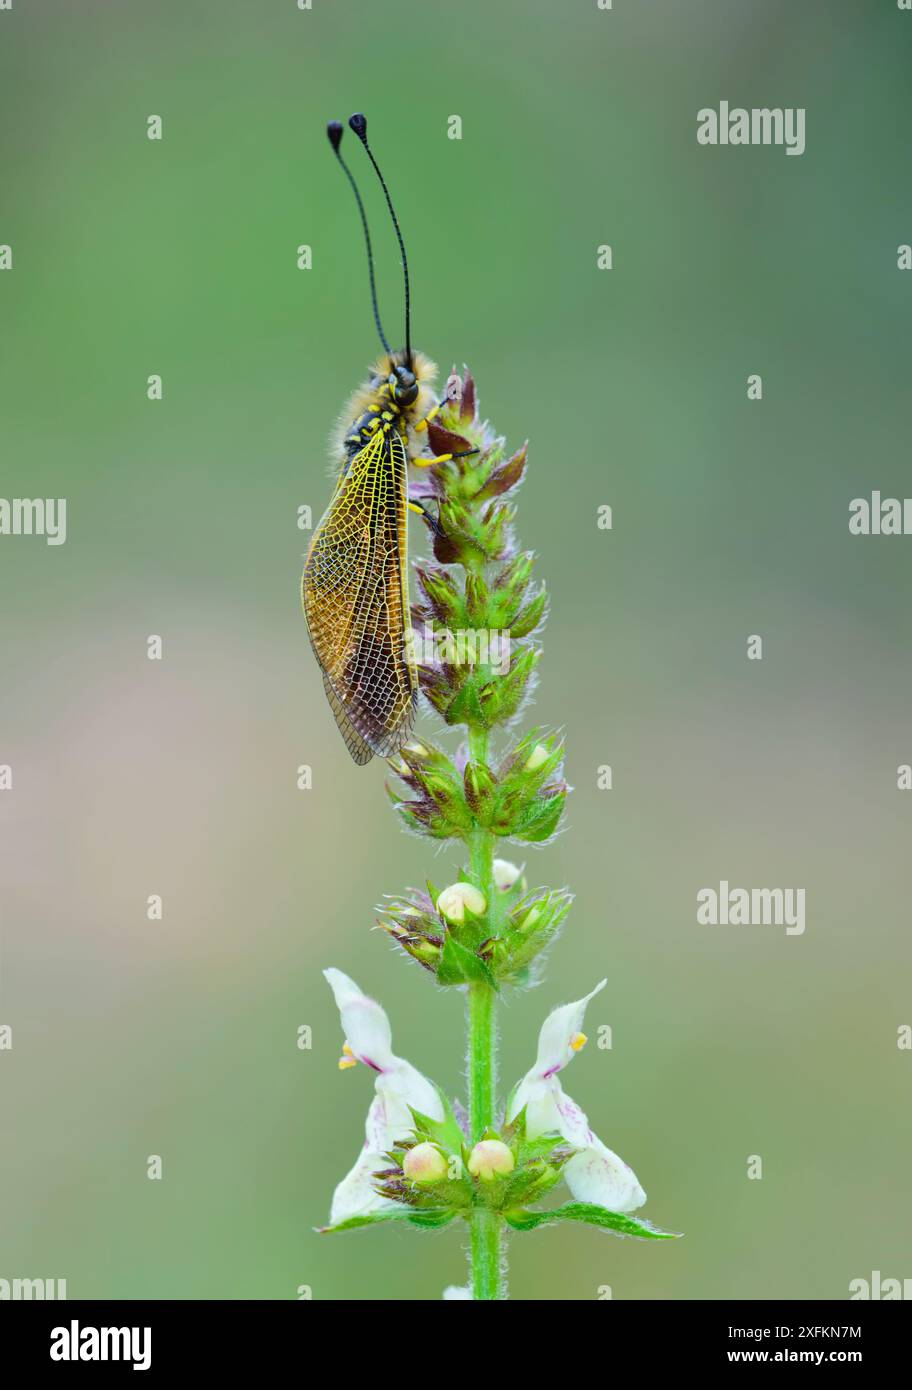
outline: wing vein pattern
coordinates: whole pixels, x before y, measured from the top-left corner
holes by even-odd
[[[417,701],[417,675],[405,651],[404,634],[409,621],[406,541],[407,454],[399,433],[378,431],[342,470],[331,504],[315,532],[308,551],[302,585],[303,605],[313,648],[321,668],[328,701],[350,753],[357,763],[367,763],[373,755],[390,756],[409,738]]]

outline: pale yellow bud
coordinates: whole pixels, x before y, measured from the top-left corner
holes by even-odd
[[[477,1143],[472,1150],[468,1162],[468,1169],[472,1176],[477,1177],[484,1181],[491,1181],[497,1177],[507,1176],[513,1169],[515,1165],[513,1153],[507,1145],[499,1140],[484,1140]]]
[[[447,1176],[447,1162],[444,1156],[436,1146],[429,1142],[422,1142],[408,1151],[403,1160],[403,1174],[411,1181],[418,1184],[427,1184],[439,1182]]]
[[[550,751],[544,744],[537,744],[532,751],[525,763],[526,770],[533,772],[537,770],[547,761],[550,756]]]
[[[463,924],[467,912],[475,916],[481,916],[486,910],[487,904],[484,895],[470,883],[458,882],[442,890],[437,902],[437,909],[448,921],[456,925]]]
[[[496,858],[493,862],[493,878],[495,886],[499,891],[508,892],[517,882],[521,878],[522,870],[510,861]]]

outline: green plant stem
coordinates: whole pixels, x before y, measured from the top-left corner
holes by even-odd
[[[500,1216],[488,1207],[478,1206],[474,1210],[471,1222],[471,1284],[473,1300],[495,1300],[504,1296],[501,1287],[501,1249],[502,1233]]]
[[[495,1049],[496,1044],[494,1010],[495,994],[485,982],[473,982],[468,988],[468,1039],[470,1123],[472,1143],[478,1142],[487,1128],[493,1124],[496,1077]]]
[[[494,1124],[496,1092],[496,993],[485,981],[475,981],[468,988],[468,1052],[470,1131],[473,1143],[478,1142],[486,1130]],[[482,1204],[473,1209],[471,1220],[471,1284],[474,1300],[493,1300],[502,1296],[502,1224],[500,1216]],[[471,874],[475,884],[484,895],[490,912],[494,904],[493,857],[494,835],[484,827],[476,825],[469,842]],[[487,761],[487,730],[471,728],[469,732],[469,750],[472,761]]]
[[[477,1142],[489,1126],[493,1124],[496,1081],[496,1058],[495,993],[485,982],[475,982],[469,986],[468,1002],[470,1127],[473,1142]],[[471,1235],[470,1275],[473,1298],[477,1300],[493,1300],[505,1296],[501,1275],[503,1230],[500,1216],[484,1204],[474,1206],[470,1219]]]

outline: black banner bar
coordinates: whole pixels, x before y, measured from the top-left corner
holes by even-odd
[[[840,1365],[870,1372],[903,1362],[910,1327],[902,1305],[865,1302],[627,1302],[594,1301],[583,1316],[580,1304],[553,1302],[548,1325],[532,1335],[522,1313],[504,1306],[477,1315],[443,1308],[439,1314],[408,1304],[376,1306],[362,1301],[346,1304],[329,1319],[308,1301],[0,1302],[0,1374],[11,1370],[65,1380],[82,1371],[91,1375],[203,1373],[261,1371],[264,1364],[326,1376],[335,1357],[346,1379],[360,1360],[387,1363],[397,1378],[419,1347],[459,1346],[475,1315],[482,1317],[487,1335],[497,1329],[510,1336],[503,1351],[512,1375],[524,1345],[533,1357],[537,1347],[562,1333],[582,1339],[575,1345],[584,1362],[610,1371],[682,1367],[695,1370],[739,1367],[759,1376],[785,1365],[808,1365],[823,1373]],[[339,1335],[338,1317],[345,1319],[345,1330]]]

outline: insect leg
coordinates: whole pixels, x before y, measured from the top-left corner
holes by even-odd
[[[428,424],[433,421],[440,411],[446,406],[453,403],[451,396],[445,393],[441,399],[437,402],[423,419],[414,425],[414,429],[418,432],[423,432],[428,428]]]
[[[429,529],[435,537],[443,538],[444,534],[443,530],[438,520],[423,502],[418,500],[414,500],[410,498],[406,504],[409,510],[422,516]]]
[[[453,453],[444,453],[429,457],[418,457],[412,458],[411,462],[417,467],[429,467],[435,464],[447,462],[451,460],[476,454],[479,452],[478,447]]]
[[[435,405],[422,420],[418,421],[414,426],[415,432],[422,432],[427,430],[429,424],[436,416],[447,402],[445,397]]]

